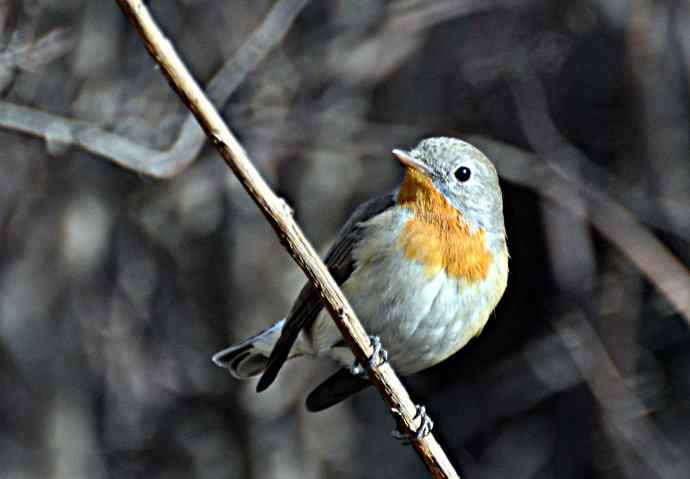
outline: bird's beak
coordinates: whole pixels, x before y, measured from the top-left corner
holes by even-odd
[[[392,152],[403,165],[418,171],[427,175],[430,173],[429,168],[422,162],[418,160],[413,157],[408,153],[402,150],[396,149],[392,151]]]

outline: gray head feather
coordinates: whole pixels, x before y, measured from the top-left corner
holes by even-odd
[[[408,154],[427,165],[430,171],[433,183],[463,215],[472,228],[483,228],[489,233],[505,236],[502,197],[496,170],[491,161],[479,150],[468,143],[454,138],[436,137],[423,140]],[[469,169],[470,175],[466,181],[460,181],[455,173],[462,167]]]

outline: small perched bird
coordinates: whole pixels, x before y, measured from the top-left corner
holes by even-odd
[[[372,336],[376,351],[383,346],[395,371],[404,376],[433,366],[456,352],[481,331],[505,291],[508,274],[508,259],[501,193],[495,168],[483,153],[471,145],[458,139],[440,137],[423,140],[412,151],[393,150],[394,154],[406,169],[403,181],[393,192],[362,204],[343,226],[326,256],[325,263],[349,300],[366,331]],[[266,330],[213,356],[213,361],[241,380],[261,374],[256,391],[267,389],[286,360],[302,356],[330,357],[345,366],[315,389],[307,398],[307,409],[314,411],[325,409],[367,386],[369,382],[363,368],[353,365],[354,357],[311,284],[306,283],[287,317]]]

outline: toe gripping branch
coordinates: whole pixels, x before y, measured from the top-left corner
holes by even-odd
[[[393,430],[391,434],[395,439],[401,440],[403,445],[408,445],[418,441],[430,434],[433,428],[434,424],[431,418],[427,415],[425,406],[420,405],[416,405],[416,412],[413,421],[420,417],[420,425],[416,432],[410,433],[400,431],[401,427],[399,420],[399,424],[398,429]],[[401,416],[400,412],[396,410],[397,416]]]
[[[355,360],[350,368],[351,375],[352,374],[359,377],[367,378],[368,376],[367,370],[369,370],[382,365],[388,362],[388,353],[382,346],[381,339],[377,336],[370,336],[369,338],[371,342],[373,350],[372,354],[368,361],[366,369]]]
[[[411,433],[405,432],[401,432],[402,427],[399,421],[398,429],[392,431],[392,436],[397,439],[401,440],[404,445],[408,445],[418,441],[430,434],[434,424],[430,417],[427,415],[425,406],[416,405],[416,412],[413,420],[421,419],[419,428]],[[388,353],[382,346],[381,339],[377,336],[369,336],[373,350],[371,357],[367,361],[366,369],[355,360],[350,368],[350,373],[355,376],[368,379],[368,370],[371,370],[388,362]],[[398,410],[393,410],[399,418],[402,416]]]

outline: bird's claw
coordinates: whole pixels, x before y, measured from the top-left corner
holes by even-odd
[[[372,345],[373,350],[372,354],[368,360],[367,365],[369,370],[382,365],[388,362],[388,353],[382,346],[380,338],[377,336],[370,336],[370,340]],[[367,370],[355,360],[350,368],[351,374],[364,378],[368,378]]]
[[[355,360],[352,365],[349,369],[350,373],[354,376],[360,377],[364,379],[368,379],[368,375],[364,367],[363,367]]]
[[[388,353],[382,346],[381,339],[377,336],[370,336],[370,340],[372,344],[373,350],[371,357],[369,358],[368,365],[369,369],[372,369],[382,365],[388,362]]]
[[[420,425],[416,432],[412,434],[402,432],[396,429],[391,432],[392,436],[396,439],[401,440],[404,445],[408,445],[414,442],[416,442],[429,435],[434,425],[433,420],[427,415],[425,406],[416,405],[416,412],[413,421],[420,417]]]

